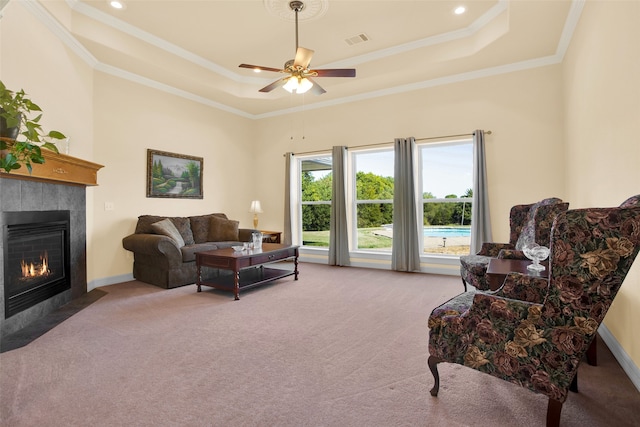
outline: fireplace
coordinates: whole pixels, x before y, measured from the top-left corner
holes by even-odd
[[[13,171],[9,174],[0,172],[0,281],[0,339],[19,332],[70,302],[87,294],[86,208],[87,204],[86,187],[97,185],[97,173],[101,165],[66,155],[43,150],[46,164],[34,164],[31,172],[23,168]],[[16,274],[14,264],[9,268],[5,263],[16,256],[8,253],[6,245],[14,243],[14,236],[4,235],[9,231],[17,230],[17,240],[25,240],[43,247],[44,251],[34,251],[24,260],[28,271],[40,269],[45,272],[38,277],[30,277],[20,284],[20,290],[9,284]],[[48,223],[44,228],[39,227],[33,232],[42,236],[32,239],[33,233],[26,230],[30,224]],[[22,259],[17,260],[22,275]],[[10,252],[19,252],[15,247]],[[24,295],[25,301],[20,301]]]
[[[69,243],[70,211],[52,211],[3,212],[4,273],[5,319],[10,317],[71,288]]]

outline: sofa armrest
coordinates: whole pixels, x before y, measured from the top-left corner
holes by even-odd
[[[123,238],[122,242],[124,249],[144,255],[165,257],[168,263],[171,268],[176,268],[182,266],[182,253],[173,240],[167,236],[151,234],[133,234]]]

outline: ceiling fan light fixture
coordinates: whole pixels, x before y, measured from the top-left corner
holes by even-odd
[[[313,87],[313,83],[309,80],[306,78],[302,78],[299,82],[298,86],[297,93],[304,93],[306,92]]]
[[[288,77],[287,81],[283,87],[286,90],[290,93],[296,92],[297,94],[301,94],[306,92],[313,87],[313,83],[306,78],[302,78],[295,76],[293,76],[289,78]]]

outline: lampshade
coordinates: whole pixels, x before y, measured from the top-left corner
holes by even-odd
[[[261,206],[261,204],[259,200],[255,200],[251,202],[250,211],[248,212],[253,213],[261,213],[263,212]]]
[[[291,93],[294,91],[299,94],[307,92],[314,85],[311,81],[306,78],[302,78],[294,76],[289,78],[284,86],[283,85],[284,89]]]

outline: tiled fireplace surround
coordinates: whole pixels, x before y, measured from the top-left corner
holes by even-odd
[[[81,296],[87,292],[86,255],[86,187],[82,185],[71,185],[63,183],[42,182],[12,178],[6,178],[0,177],[0,212],[70,210],[70,261],[71,269],[70,273],[71,289],[63,292],[9,318],[5,320],[4,289],[4,247],[0,245],[0,279],[3,283],[0,287],[0,337],[4,337],[19,330],[72,300]],[[0,230],[4,230],[4,220],[0,214]]]

